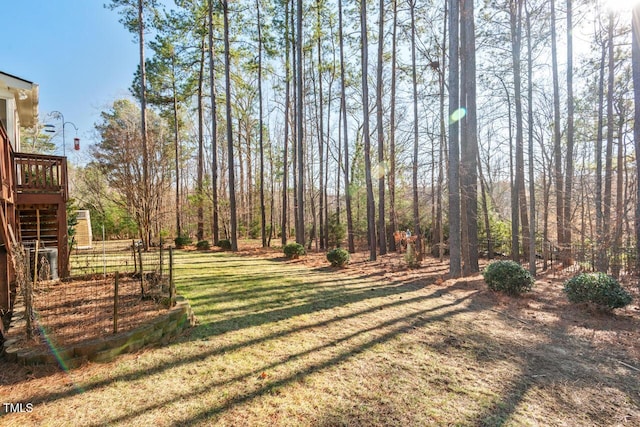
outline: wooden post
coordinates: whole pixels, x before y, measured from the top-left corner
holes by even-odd
[[[115,273],[114,297],[113,320],[113,332],[115,335],[118,331],[118,308],[119,286],[119,273],[117,270]]]
[[[70,263],[69,263],[71,252],[73,245],[69,246],[68,237],[68,229],[66,207],[66,202],[59,202],[57,205],[57,210],[56,215],[58,219],[57,229],[58,249],[58,273],[61,278],[69,277],[70,273]]]
[[[141,246],[138,246],[138,255],[140,267],[140,280],[141,292],[141,296],[143,299],[145,295],[144,288],[144,273],[142,255],[142,250]]]
[[[106,246],[105,248],[106,239],[104,223],[103,221],[102,228],[102,246],[103,252],[102,250],[103,260],[102,258],[103,264],[103,278],[106,282]]]
[[[136,251],[136,247],[135,240],[132,240],[132,249],[134,264],[134,273],[135,275],[138,271],[137,266]]]
[[[37,283],[38,273],[38,254],[39,240],[36,240],[35,245],[35,249],[34,268],[33,289],[35,289]]]
[[[163,275],[163,240],[161,236],[160,238],[160,252],[159,269],[160,283],[162,283]]]
[[[26,250],[26,254],[27,276],[26,276],[23,284],[25,288],[23,297],[25,306],[25,317],[27,333],[27,338],[31,339],[33,335],[32,333],[33,305],[33,298],[32,300],[34,286],[29,286],[30,282],[29,271],[30,262],[29,257],[29,252],[30,251]],[[36,240],[35,257],[34,284],[35,287],[35,281],[37,277],[37,259],[38,253],[37,249],[39,244]]]
[[[40,232],[41,234],[40,227],[40,209],[36,209],[36,241],[37,243],[40,239]]]
[[[169,247],[169,308],[173,307],[175,302],[175,287],[174,283],[173,264],[173,247]]]

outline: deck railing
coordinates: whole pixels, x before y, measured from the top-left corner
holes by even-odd
[[[60,194],[66,201],[68,192],[67,183],[67,166],[65,157],[38,154],[16,153],[13,154],[16,171],[16,189],[17,193],[27,193],[31,194],[38,193],[48,194],[55,193]]]
[[[0,121],[0,187],[1,185],[0,194],[0,200],[13,203],[14,197],[14,178],[12,162],[13,150],[5,129]]]

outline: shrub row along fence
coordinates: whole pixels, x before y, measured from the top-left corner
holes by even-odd
[[[617,278],[624,278],[638,275],[636,261],[638,256],[637,249],[632,246],[624,246],[615,248],[592,244],[576,244],[564,247],[559,247],[549,242],[537,241],[536,246],[536,258],[539,271],[545,271],[549,269],[558,270],[575,273],[580,272],[603,272]],[[482,257],[495,259],[509,258],[511,251],[511,242],[495,240],[480,240],[479,245],[479,252]],[[563,252],[568,253],[569,263],[562,262]],[[529,262],[521,253],[522,264]]]
[[[106,242],[103,247],[100,242],[94,249],[74,250],[70,258],[72,277],[61,281],[30,279],[27,293],[21,292],[26,313],[30,313],[26,336],[35,335],[43,343],[48,342],[58,346],[71,345],[86,340],[132,329],[153,318],[175,304],[175,287],[173,281],[173,249],[159,246],[146,252],[135,242]]]

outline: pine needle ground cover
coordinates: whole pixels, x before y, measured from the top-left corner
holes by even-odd
[[[30,403],[32,411],[0,415],[1,425],[157,425],[309,426],[360,425],[640,425],[640,372],[634,370],[639,364],[637,305],[613,316],[575,311],[563,302],[561,284],[550,280],[535,284],[543,293],[519,300],[490,292],[479,275],[465,280],[442,280],[448,266],[429,259],[421,269],[407,269],[400,256],[390,255],[373,264],[355,257],[347,269],[329,267],[323,253],[290,261],[277,251],[177,252],[176,261],[177,290],[189,299],[200,324],[166,347],[146,349],[136,354],[126,355],[109,364],[91,364],[69,372],[43,367],[25,367],[4,363],[0,379],[0,401]]]

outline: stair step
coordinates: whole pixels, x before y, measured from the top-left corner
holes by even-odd
[[[58,211],[57,206],[45,205],[47,206],[32,206],[21,206],[17,211],[17,216],[19,227],[19,234],[21,241],[33,245],[37,239],[45,247],[58,247]]]

